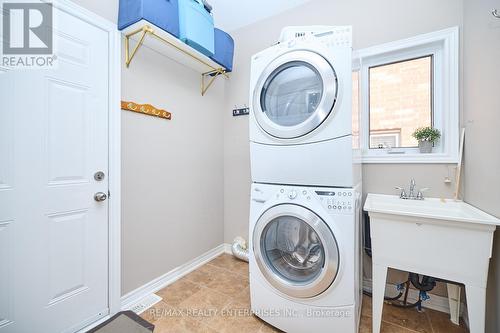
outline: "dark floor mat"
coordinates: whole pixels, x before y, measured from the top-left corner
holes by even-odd
[[[143,319],[132,311],[123,311],[113,316],[113,317],[86,333],[150,333],[154,331],[154,325],[150,323]]]

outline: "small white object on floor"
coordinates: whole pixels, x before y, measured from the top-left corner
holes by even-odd
[[[131,306],[129,310],[130,310],[134,312],[139,315],[154,305],[162,300],[162,297],[159,296],[155,294],[151,294],[140,300],[135,304]]]

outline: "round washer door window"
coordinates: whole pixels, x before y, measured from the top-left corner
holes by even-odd
[[[262,74],[256,86],[254,93],[253,107],[255,116],[258,123],[264,131],[273,136],[286,139],[300,137],[314,130],[329,116],[336,102],[338,86],[336,73],[328,61],[318,54],[310,51],[292,51],[281,56],[269,64]]]
[[[283,204],[271,208],[262,215],[257,224],[253,236],[254,251],[259,268],[270,284],[283,293],[293,297],[306,298],[313,297],[322,293],[334,282],[339,266],[339,255],[337,243],[330,229],[320,217],[306,208],[297,205]]]

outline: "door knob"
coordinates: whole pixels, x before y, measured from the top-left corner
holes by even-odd
[[[94,197],[95,201],[100,202],[105,201],[107,199],[107,195],[105,193],[101,192],[96,192],[98,193],[95,193]]]

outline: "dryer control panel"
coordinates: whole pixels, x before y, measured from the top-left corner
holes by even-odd
[[[352,26],[290,26],[282,29],[279,42],[282,43],[297,40],[318,39],[329,47],[341,46],[346,47],[352,47]]]
[[[353,212],[355,205],[355,197],[352,190],[345,190],[339,189],[335,191],[315,191],[319,197],[325,207],[330,211],[342,212],[349,213]]]

